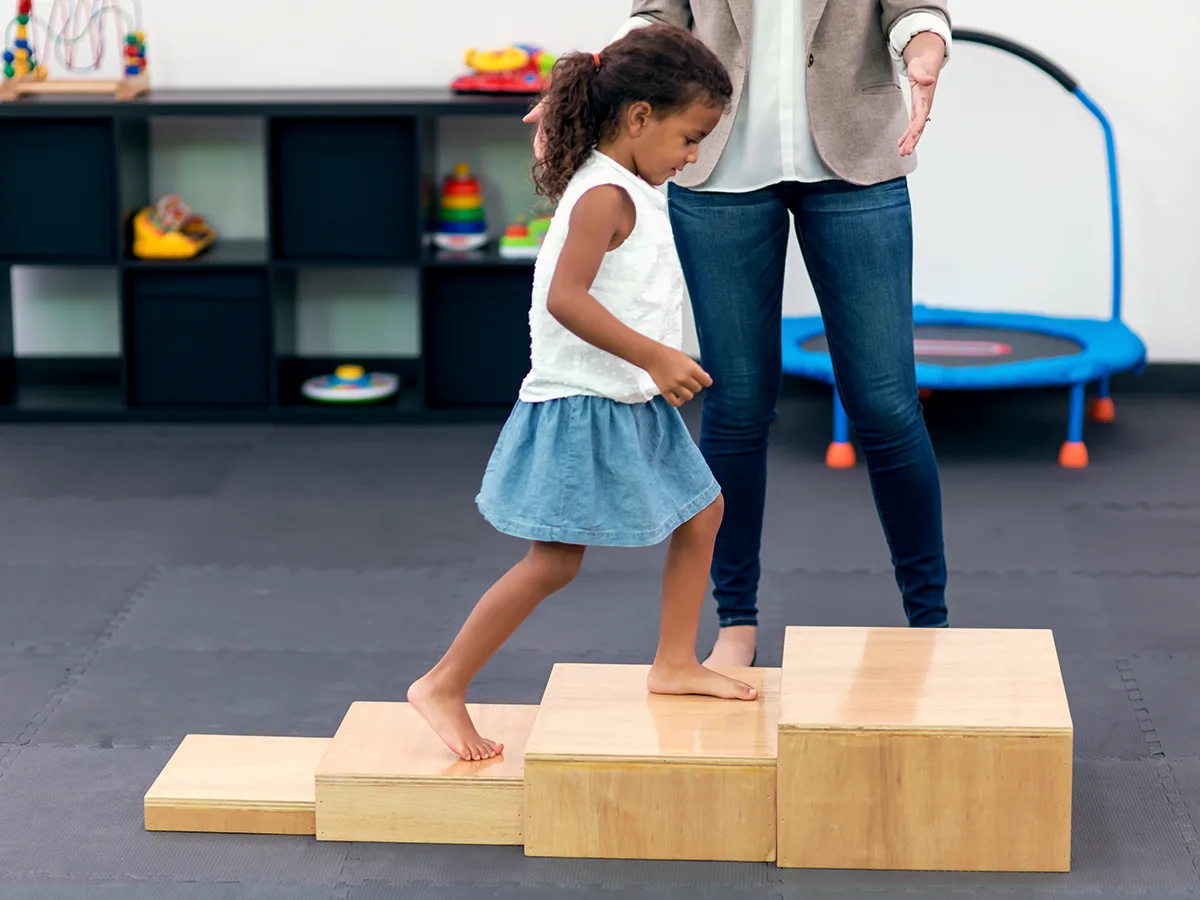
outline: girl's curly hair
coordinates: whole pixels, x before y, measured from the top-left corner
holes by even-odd
[[[681,111],[697,101],[726,107],[732,95],[731,77],[714,53],[688,31],[672,26],[658,24],[636,28],[604,50],[597,59],[593,54],[579,53],[566,54],[555,63],[548,85],[539,101],[545,110],[541,125],[545,141],[543,157],[534,165],[533,178],[537,193],[553,202],[559,199],[570,180],[600,141],[614,134],[621,114],[629,105],[644,100],[658,116]]]

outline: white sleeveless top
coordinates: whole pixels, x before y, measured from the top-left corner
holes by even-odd
[[[682,347],[684,283],[664,195],[609,157],[596,150],[569,183],[554,214],[535,265],[530,321],[532,366],[521,387],[520,400],[537,402],[574,395],[595,395],[626,403],[648,402],[660,393],[647,372],[582,340],[559,323],[546,309],[549,287],[567,234],[572,208],[581,196],[593,187],[610,184],[624,188],[636,210],[636,225],[621,246],[605,254],[591,288],[591,295],[625,325],[676,350]]]

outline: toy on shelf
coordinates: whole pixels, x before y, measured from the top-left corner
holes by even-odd
[[[362,403],[379,401],[391,397],[398,391],[400,382],[397,375],[390,373],[368,373],[361,365],[345,364],[337,367],[333,374],[314,377],[305,381],[302,386],[302,392],[305,397],[318,402],[335,403]]]
[[[549,217],[534,217],[528,223],[523,216],[507,227],[504,235],[500,238],[498,252],[503,258],[520,259],[532,259],[537,257],[543,244],[550,221]]]
[[[49,14],[44,20],[34,14],[33,0],[17,0],[17,14],[5,31],[3,80],[0,84],[0,100],[10,101],[26,95],[43,94],[110,94],[119,100],[129,100],[149,90],[145,36],[141,28],[140,6],[133,0],[133,12],[126,10],[119,0],[52,0]],[[114,20],[121,45],[121,78],[114,80],[87,79],[59,80],[52,78],[46,64],[52,54],[65,71],[73,73],[90,73],[98,71],[104,63],[107,49],[103,19],[107,15]],[[88,46],[87,56],[77,61],[77,46],[86,42]],[[40,55],[37,34],[42,38]]]
[[[535,94],[541,91],[545,79],[556,61],[554,57],[537,46],[525,44],[516,44],[493,50],[468,50],[465,55],[465,63],[472,71],[455,79],[451,86],[453,90],[466,93],[502,93]]]
[[[195,258],[216,240],[216,232],[203,218],[194,215],[189,207],[176,195],[165,195],[159,199],[155,206],[141,209],[134,217],[132,227],[133,233],[132,254],[139,259],[158,260],[181,260]]]
[[[487,226],[480,183],[472,174],[468,163],[457,164],[451,175],[444,180],[436,229],[433,235],[434,242],[440,249],[452,251],[466,251],[479,249],[488,242]]]

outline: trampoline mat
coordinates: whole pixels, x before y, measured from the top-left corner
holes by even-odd
[[[1017,362],[1075,355],[1083,351],[1083,345],[1070,339],[1028,330],[946,325],[917,325],[914,329],[914,349],[917,362],[950,367],[975,367],[1000,365]],[[823,332],[801,342],[803,351],[828,354],[828,342]]]

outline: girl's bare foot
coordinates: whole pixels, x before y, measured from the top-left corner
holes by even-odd
[[[734,668],[751,666],[755,658],[757,627],[752,625],[737,625],[721,628],[709,657],[704,662],[705,666],[721,668]]]
[[[757,690],[750,685],[715,672],[694,661],[690,666],[672,667],[657,663],[652,667],[647,679],[647,687],[651,693],[664,694],[694,694],[710,696],[724,699],[753,700],[757,699]]]
[[[492,758],[502,753],[504,744],[494,742],[479,735],[471,720],[466,707],[465,696],[440,690],[429,674],[410,685],[407,694],[408,701],[452,751],[464,760],[475,761]]]

